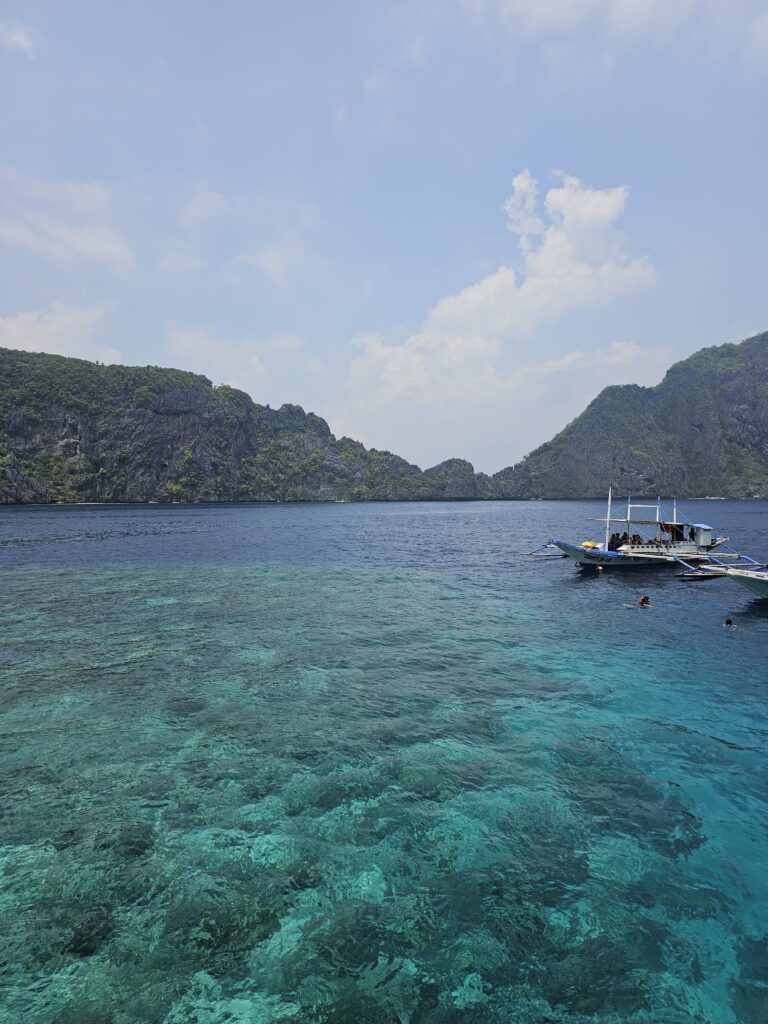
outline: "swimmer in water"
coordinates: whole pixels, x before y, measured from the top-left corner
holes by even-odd
[[[650,607],[651,604],[650,599],[647,595],[642,595],[640,598],[638,603],[640,607]]]
[[[724,622],[724,626],[729,629],[734,627],[734,625],[733,620],[729,617],[727,617]]]

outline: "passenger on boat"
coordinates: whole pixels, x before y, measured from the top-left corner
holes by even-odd
[[[621,545],[627,544],[629,541],[629,536],[627,532],[625,531],[621,537],[621,542],[620,540]]]

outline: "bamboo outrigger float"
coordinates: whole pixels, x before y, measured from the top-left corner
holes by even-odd
[[[727,564],[719,557],[713,557],[709,563],[695,567],[686,563],[681,558],[681,563],[688,571],[679,575],[687,579],[696,579],[726,577],[743,587],[759,598],[768,599],[768,566],[744,555],[733,555],[738,561]]]

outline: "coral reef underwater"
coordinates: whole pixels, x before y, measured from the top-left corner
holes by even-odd
[[[681,673],[676,694],[661,682],[672,654],[649,643],[641,659],[629,643],[587,659],[587,638],[575,627],[567,645],[554,645],[535,594],[527,602],[420,569],[307,564],[30,565],[5,567],[1,777],[0,972],[2,1019],[30,1024],[459,1024],[765,1024],[768,987],[764,804],[764,752],[744,740],[751,723],[733,716],[728,743],[697,727],[724,701],[716,683],[704,697],[699,663]]]

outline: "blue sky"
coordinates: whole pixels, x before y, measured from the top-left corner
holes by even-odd
[[[180,366],[241,387],[262,403],[296,402],[325,416],[333,429],[426,466],[456,455],[489,472],[510,464],[565,425],[607,383],[657,383],[668,365],[705,345],[734,341],[768,328],[766,285],[768,9],[762,0],[456,0],[387,3],[334,2],[117,4],[26,2],[0,4],[0,130],[0,345],[130,363]]]

